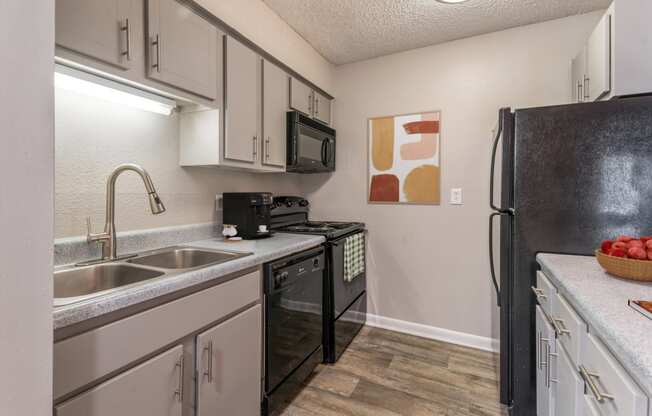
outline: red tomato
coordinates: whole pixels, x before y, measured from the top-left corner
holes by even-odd
[[[644,247],[644,243],[640,240],[632,240],[626,243],[628,248],[637,247]]]
[[[612,247],[611,251],[609,253],[610,256],[619,257],[626,257],[626,253],[624,249],[614,248]]]
[[[608,253],[611,249],[613,242],[614,241],[606,240],[601,243],[601,251],[604,253]]]
[[[627,247],[627,244],[621,241],[619,241],[612,244],[612,249],[620,249],[624,251],[626,251]]]
[[[627,236],[619,236],[617,239],[618,242],[628,242],[634,238]]]
[[[647,258],[647,251],[640,247],[630,247],[627,253],[628,257],[633,258],[631,259],[646,260]]]

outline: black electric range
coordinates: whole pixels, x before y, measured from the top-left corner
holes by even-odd
[[[324,363],[335,363],[365,323],[367,308],[366,283],[366,271],[350,281],[344,281],[344,248],[346,239],[353,235],[365,232],[365,224],[360,222],[316,221],[309,219],[309,202],[304,198],[293,196],[274,197],[271,213],[271,229],[277,232],[304,234],[323,235],[326,239],[325,245],[326,251],[326,267],[324,279],[323,301],[324,343]]]

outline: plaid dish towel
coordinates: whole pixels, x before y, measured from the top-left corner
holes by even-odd
[[[359,233],[346,238],[344,248],[344,282],[350,282],[365,271],[365,237],[364,233]]]

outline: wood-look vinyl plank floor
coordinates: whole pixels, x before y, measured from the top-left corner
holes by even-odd
[[[508,413],[499,403],[498,358],[496,354],[371,327],[365,327],[335,365],[320,365],[306,382],[301,392],[280,412],[279,416],[502,416]]]

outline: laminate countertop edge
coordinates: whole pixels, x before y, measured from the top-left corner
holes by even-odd
[[[188,242],[180,245],[211,249],[253,253],[250,255],[223,263],[153,279],[143,284],[106,294],[81,302],[53,308],[53,325],[55,331],[135,305],[152,300],[165,295],[206,283],[224,276],[260,266],[264,263],[319,246],[326,240],[323,236],[285,233],[278,233],[269,238],[256,240],[247,240],[236,242],[226,242],[219,238]]]
[[[601,340],[625,369],[648,395],[652,397],[652,350],[649,346],[652,335],[652,321],[627,305],[627,300],[652,300],[652,283],[634,282],[613,277],[604,272],[593,256],[581,256],[539,253],[536,258],[542,270],[588,325],[589,331]]]

